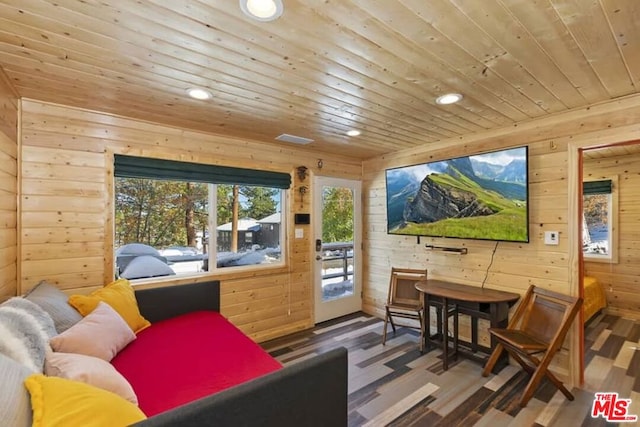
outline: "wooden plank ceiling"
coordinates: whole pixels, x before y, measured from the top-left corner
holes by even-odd
[[[604,147],[590,149],[583,151],[584,159],[593,160],[604,159],[614,157],[632,156],[640,153],[640,141],[633,141],[623,144],[606,146]]]
[[[265,23],[253,21],[242,13],[236,0],[144,1],[122,0],[2,0],[0,4],[0,64],[20,96],[119,114],[172,125],[277,143],[274,137],[286,133],[313,139],[310,148],[363,158],[506,125],[631,94],[640,89],[640,1],[629,0],[284,0],[284,13],[278,20]],[[205,87],[215,95],[209,101],[198,101],[185,97],[187,87]],[[445,92],[459,92],[465,96],[460,104],[437,106],[434,99]],[[355,138],[344,135],[351,128],[363,132]]]

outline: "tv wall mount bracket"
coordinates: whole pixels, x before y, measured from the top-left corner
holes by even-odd
[[[457,253],[462,255],[468,253],[468,248],[464,247],[460,248],[461,247],[453,247],[439,246],[427,244],[425,246],[426,249],[437,251],[450,252]]]

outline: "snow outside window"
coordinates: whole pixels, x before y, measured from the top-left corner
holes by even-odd
[[[222,268],[283,263],[281,247],[284,233],[282,220],[283,190],[276,188],[238,185],[195,183],[154,179],[115,177],[115,253],[117,276],[131,279],[164,276],[195,274]]]
[[[591,181],[583,183],[583,227],[582,232],[583,256],[590,261],[596,261],[600,260],[608,262],[615,261],[616,237],[617,198],[615,180],[609,179],[597,181]]]

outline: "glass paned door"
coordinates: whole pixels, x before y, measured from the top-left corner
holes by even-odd
[[[322,177],[315,177],[314,217],[316,218],[314,230],[315,256],[315,318],[317,323],[357,311],[361,309],[361,255],[360,250],[361,228],[361,186],[359,181]]]

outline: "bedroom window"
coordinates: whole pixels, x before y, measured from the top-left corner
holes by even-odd
[[[290,184],[290,174],[279,173],[115,155],[115,234],[114,238],[116,275],[130,279],[200,273],[222,268],[283,263],[282,245],[285,223],[282,219],[284,191]]]
[[[590,261],[615,262],[616,242],[617,193],[614,179],[593,181],[584,181],[583,186],[583,225],[582,232],[583,256]]]

